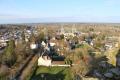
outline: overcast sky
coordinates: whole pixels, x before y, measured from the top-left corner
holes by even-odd
[[[23,23],[40,22],[108,22],[119,23],[120,21],[120,0],[0,0],[0,23]]]

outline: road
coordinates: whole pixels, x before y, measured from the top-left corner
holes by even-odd
[[[11,80],[27,80],[25,79],[26,77],[26,76],[30,75],[30,73],[32,69],[34,66],[34,65],[38,59],[38,55],[33,55],[35,54],[31,55],[30,55],[26,61],[18,70],[16,74]]]
[[[33,68],[36,66],[34,66],[36,63],[38,59],[38,56],[36,54],[31,60],[29,63],[24,69],[19,77],[19,80],[27,80],[25,79],[29,77],[28,76],[32,74]]]

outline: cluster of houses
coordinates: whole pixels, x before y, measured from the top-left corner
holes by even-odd
[[[2,33],[0,36],[0,49],[1,49],[7,46],[8,41],[12,40],[10,39],[15,40],[15,44],[17,44],[17,43],[22,41],[23,37],[22,39],[23,35],[21,34],[24,34],[25,40],[27,42],[28,42],[30,37],[32,33],[37,34],[37,31],[33,29],[26,29],[22,30],[13,30],[6,32]]]
[[[99,69],[98,67],[98,69],[94,69],[92,75],[93,76],[100,79],[101,80],[120,80],[120,53],[119,53],[114,57],[116,57],[116,61],[115,66],[114,66],[106,61],[102,61],[98,62]],[[120,51],[120,50],[119,49],[119,51]],[[101,71],[101,69],[102,69],[102,70]]]
[[[76,37],[81,37],[79,36],[86,33],[80,33],[80,32],[75,30],[75,29],[72,28],[71,32],[68,32],[64,31],[63,27],[62,26],[61,30],[57,31],[57,32],[56,36],[52,37],[48,42],[43,41],[41,42],[41,46],[43,49],[43,51],[40,55],[38,61],[38,65],[41,66],[39,65],[46,66],[50,66],[55,65],[52,63],[59,64],[60,62],[60,65],[65,65],[64,59],[65,53],[61,52],[62,49],[64,52],[64,49],[70,51],[70,50],[75,48],[75,43],[76,45],[75,41],[71,40],[67,40],[67,39],[69,36],[73,37],[78,36]],[[64,44],[58,41],[62,38],[59,37],[62,35],[64,36],[63,42],[64,41],[65,44],[63,45]],[[54,55],[58,55],[56,56],[57,58],[55,61],[54,56]]]
[[[60,50],[63,48],[69,50],[74,49],[75,45],[76,45],[75,41],[69,40],[66,39],[70,36],[73,37],[77,36],[75,37],[78,37],[78,45],[79,44],[85,44],[83,43],[87,44],[86,43],[90,45],[91,46],[95,45],[94,44],[94,40],[96,39],[93,39],[88,36],[88,38],[84,38],[86,39],[82,41],[80,40],[79,39],[79,38],[81,35],[88,35],[88,33],[85,33],[77,31],[75,28],[72,28],[72,30],[67,32],[67,30],[66,32],[62,26],[61,29],[57,31],[56,36],[52,37],[49,41],[48,43],[44,43],[46,42],[42,41],[41,45],[44,47],[45,53],[43,53],[43,56],[42,54],[38,60],[38,65],[50,66],[52,65],[52,61],[53,61],[49,54],[50,54],[50,47],[55,47],[55,49],[58,53],[60,56],[64,56],[65,53],[60,53]],[[105,45],[104,46],[105,50],[107,50],[111,49],[115,47],[118,47],[118,44],[120,40],[119,37],[106,37]],[[60,47],[62,44],[59,43],[60,35],[63,35],[64,37],[64,39],[63,39],[67,46],[66,47],[64,46]],[[94,32],[94,34],[99,35],[100,35],[100,32]],[[47,52],[47,57],[46,55]]]
[[[46,66],[52,66],[54,62],[58,61],[56,62],[60,63],[59,62],[61,63],[62,61],[64,65],[64,56],[58,53],[57,53],[59,49],[57,47],[58,44],[52,40],[51,40],[48,42],[42,41],[41,46],[42,50],[41,48],[42,52],[42,53],[39,54],[38,65],[41,66],[39,65]]]
[[[50,40],[42,41],[42,43],[40,44],[43,49],[43,51],[40,55],[39,59],[38,60],[38,65],[41,65],[48,66],[52,65],[52,58],[50,58],[54,55],[53,54],[55,51],[59,53],[58,54],[59,56],[63,56],[64,58],[64,53],[63,53],[59,50],[62,50],[64,48],[68,50],[74,49],[76,44],[77,43],[73,40],[68,40],[69,37],[77,37],[78,39],[78,43],[78,44],[82,44],[86,43],[90,45],[91,46],[95,45],[94,44],[94,39],[90,38],[89,36],[83,40],[80,40],[79,38],[83,35],[87,35],[90,33],[84,33],[76,30],[76,28],[74,27],[71,28],[71,31],[65,31],[63,27],[61,27],[61,29],[57,31],[56,32],[56,36],[53,36]],[[16,44],[20,41],[22,41],[22,34],[24,34],[25,40],[27,43],[29,40],[31,35],[33,34],[37,35],[38,33],[38,31],[34,28],[36,27],[32,27],[29,29],[19,30],[8,32],[3,33],[5,34],[0,35],[0,49],[2,49],[2,48],[7,46],[7,42],[11,39],[14,39]],[[107,37],[106,40],[105,45],[105,49],[108,50],[113,48],[114,47],[118,47],[118,41],[120,41],[120,38],[116,37]],[[61,44],[58,40],[60,39],[61,35],[63,35],[61,36],[65,38],[63,39],[65,44],[66,44],[66,47]],[[37,48],[38,44],[32,43],[31,43],[30,47],[31,49],[35,49]],[[98,35],[101,33],[99,32],[93,32],[97,35]]]
[[[106,51],[107,50],[110,50],[114,48],[118,48],[119,47],[120,37],[114,36],[110,37],[106,37],[105,46]]]

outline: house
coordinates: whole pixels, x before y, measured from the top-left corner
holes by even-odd
[[[55,43],[50,42],[50,46],[52,47],[55,46]]]
[[[58,50],[59,52],[58,47],[59,45],[60,47],[59,41],[58,41],[54,38],[51,39],[47,42],[43,41],[41,42],[41,46],[43,49],[42,54],[38,55],[40,56],[38,60],[38,66],[52,66],[52,65],[54,62],[54,60],[56,64],[58,61],[58,63],[62,61],[64,64],[64,57],[59,56],[59,55],[56,51]]]
[[[47,45],[46,47],[45,45],[44,50],[42,53],[41,55],[40,53],[40,56],[38,60],[38,66],[51,66],[52,60],[50,56],[48,55],[50,55],[50,51]]]
[[[105,48],[106,50],[114,48],[118,48],[119,46],[118,42],[106,42],[105,44]]]
[[[40,56],[38,60],[38,66],[50,66],[55,65],[53,66],[64,65],[65,64],[64,59],[65,58],[61,56],[50,58],[49,56],[45,55],[44,56]]]
[[[51,66],[52,60],[47,56],[40,56],[38,60],[38,66]]]
[[[43,40],[41,44],[44,48],[46,45],[46,44]]]
[[[26,30],[24,31],[25,33],[24,32],[25,37],[25,41],[28,42],[30,37],[32,33],[32,31],[30,30]]]
[[[63,61],[64,63],[64,57],[56,55],[57,54],[53,54],[53,53],[47,45],[45,48],[44,46],[44,51],[43,52],[40,56],[38,60],[38,66],[53,66],[51,65],[55,62],[54,61],[58,62],[56,61],[60,62],[58,61]]]
[[[3,47],[7,46],[7,42],[10,40],[4,38],[3,36],[0,40],[0,45]]]
[[[113,45],[109,43],[106,43],[105,45],[105,49],[108,50],[108,49],[112,49]]]
[[[66,38],[70,36],[74,37],[76,35],[73,33],[64,33],[64,37]]]
[[[33,50],[37,48],[38,46],[38,44],[32,43],[31,42],[30,48]]]

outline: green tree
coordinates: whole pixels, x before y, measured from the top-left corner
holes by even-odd
[[[75,36],[73,37],[73,41],[77,44],[79,41],[78,42],[78,38],[79,37]]]
[[[68,58],[66,58],[65,61],[66,64],[71,65],[72,65],[72,60],[71,60]]]
[[[37,41],[39,42],[43,42],[41,41],[45,40],[45,36],[43,32],[41,32],[37,37]]]
[[[15,44],[14,40],[10,40],[7,47],[6,48],[3,55],[3,60],[2,58],[3,63],[4,63],[8,66],[10,67],[14,64],[16,60],[15,49]]]
[[[60,35],[61,39],[64,39],[64,35],[62,35],[64,34]]]
[[[30,41],[29,39],[30,42],[35,42],[36,41],[36,37],[33,33],[30,37]]]
[[[88,30],[93,32],[95,30],[92,28],[88,28],[90,29]]]

